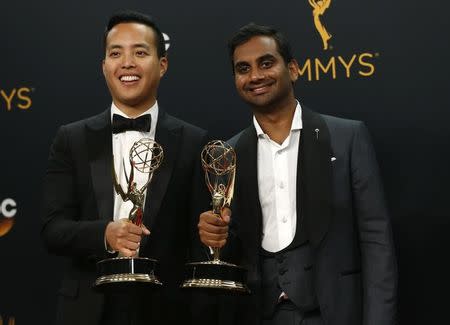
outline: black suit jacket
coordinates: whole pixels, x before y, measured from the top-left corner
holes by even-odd
[[[105,228],[113,217],[113,204],[114,192],[112,180],[112,139],[110,109],[99,115],[61,127],[58,131],[51,148],[44,185],[43,218],[42,236],[47,247],[50,252],[68,257],[59,296],[57,324],[98,324],[101,316],[104,300],[103,295],[94,292],[91,288],[96,276],[95,269],[96,262],[110,256],[105,252],[104,239]],[[154,300],[150,296],[145,312],[150,313],[163,324],[169,324],[186,317],[187,307],[178,289],[183,277],[183,266],[187,258],[188,237],[191,227],[189,223],[189,212],[194,213],[197,219],[199,211],[194,212],[195,192],[192,188],[194,179],[200,172],[200,151],[206,139],[207,132],[166,114],[160,107],[155,139],[164,148],[164,161],[155,173],[147,192],[143,223],[151,230],[151,234],[141,246],[140,255],[158,259],[160,263],[160,280],[165,284]],[[174,308],[180,311],[173,313]]]
[[[374,151],[366,128],[362,122],[342,119],[319,114],[303,107],[302,112],[303,127],[301,134],[297,172],[297,219],[305,229],[314,251],[314,265],[304,265],[305,270],[312,272],[313,283],[325,324],[334,325],[391,325],[396,323],[397,269],[390,221],[385,202]],[[226,312],[220,316],[223,323],[247,324],[258,324],[261,314],[261,281],[259,257],[262,228],[262,214],[258,194],[257,171],[257,136],[253,124],[231,140],[234,144],[237,156],[237,175],[230,240],[224,250],[224,257],[247,268],[252,296],[237,299],[227,298],[222,307]]]

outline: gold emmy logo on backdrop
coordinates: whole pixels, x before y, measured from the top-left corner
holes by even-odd
[[[15,325],[15,318],[13,317],[9,317],[8,322],[6,322],[6,318],[5,317],[5,322],[4,322],[2,317],[0,314],[0,325]]]
[[[323,45],[323,49],[326,50],[328,49],[328,41],[331,39],[332,35],[328,33],[319,16],[322,16],[329,7],[331,3],[331,0],[308,0],[310,5],[313,9],[313,16],[314,24],[322,39]]]
[[[309,81],[317,81],[330,78],[335,79],[344,77],[348,79],[358,77],[366,78],[372,76],[376,70],[374,60],[379,57],[379,53],[367,52],[362,52],[346,55],[332,55],[333,46],[328,43],[332,37],[325,27],[321,19],[330,6],[332,0],[308,0],[309,5],[312,7],[312,13],[314,25],[322,40],[324,54],[319,57],[309,58],[302,60],[298,60],[299,67],[298,72],[300,77],[305,77]]]
[[[17,207],[16,203],[13,199],[9,198],[5,198],[0,204],[0,237],[4,236],[5,235],[10,231],[14,224],[14,215],[15,217],[17,211]],[[2,325],[1,322],[0,325]]]
[[[28,87],[19,87],[8,90],[4,89],[0,89],[0,106],[6,108],[7,111],[11,111],[13,108],[17,108],[21,110],[25,110],[29,109],[32,105],[31,93],[34,93],[34,88]]]

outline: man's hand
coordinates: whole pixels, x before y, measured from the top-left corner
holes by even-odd
[[[220,248],[224,246],[227,240],[228,236],[228,227],[230,220],[231,210],[227,208],[223,208],[221,212],[221,216],[219,217],[211,211],[204,212],[200,215],[198,224],[199,234],[201,242],[207,246]]]
[[[150,231],[143,225],[142,226],[138,226],[134,224],[127,219],[121,219],[116,221],[109,223],[106,228],[105,235],[107,245],[113,250],[119,252],[120,255],[129,257],[137,255],[137,251],[139,248],[141,240],[144,235],[149,235]]]

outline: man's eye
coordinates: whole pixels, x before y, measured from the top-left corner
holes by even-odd
[[[115,58],[113,57],[117,57],[121,54],[120,53],[116,51],[111,51],[113,52],[110,52],[109,56]]]
[[[240,74],[246,73],[250,70],[249,66],[238,66],[236,69],[236,71]]]
[[[142,57],[142,56],[146,56],[147,54],[147,52],[145,51],[136,51],[136,55]]]
[[[269,61],[269,60],[267,61],[263,61],[261,64],[262,67],[265,68],[269,68],[273,66],[273,61]]]

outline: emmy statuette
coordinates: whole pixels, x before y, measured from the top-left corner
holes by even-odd
[[[138,226],[141,226],[143,222],[143,211],[145,196],[144,192],[150,183],[155,171],[162,163],[164,154],[161,146],[153,140],[148,138],[144,138],[134,143],[130,151],[129,158],[131,168],[129,178],[125,170],[125,178],[127,182],[127,190],[124,191],[117,178],[113,160],[112,174],[115,192],[122,197],[123,202],[128,201],[133,202],[133,207],[129,213],[128,220]],[[118,255],[120,256],[113,258],[109,258],[102,260],[97,263],[97,278],[94,284],[94,288],[101,292],[106,292],[127,291],[137,289],[152,287],[158,287],[162,285],[156,275],[158,261],[154,259],[141,257],[137,255],[132,257],[127,257]],[[135,169],[138,172],[148,174],[147,182],[140,189],[134,178]]]
[[[236,155],[234,149],[226,142],[219,140],[214,140],[205,145],[201,153],[201,160],[205,175],[205,182],[211,194],[212,200],[212,208],[213,212],[219,218],[222,207],[229,207],[233,196],[236,165]],[[209,261],[199,262],[195,262],[186,264],[185,279],[181,287],[185,288],[218,289],[219,292],[226,292],[234,294],[248,294],[249,290],[246,284],[247,271],[243,268],[220,260],[220,248],[215,247],[211,247],[213,259]]]

